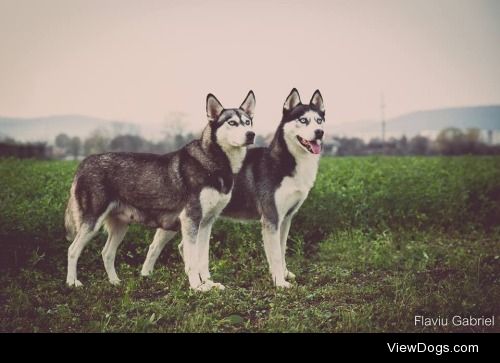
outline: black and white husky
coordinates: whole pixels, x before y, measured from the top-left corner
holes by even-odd
[[[284,103],[283,116],[269,147],[255,148],[248,150],[242,167],[236,179],[230,202],[221,214],[225,217],[248,220],[256,219],[261,221],[265,252],[273,281],[277,287],[290,287],[288,280],[294,279],[295,275],[286,268],[285,255],[287,239],[292,219],[305,200],[316,179],[324,132],[325,110],[322,97],[318,89],[314,93],[309,104],[302,104],[297,90],[293,89]],[[159,242],[154,240],[143,267],[143,274],[150,273],[165,241]],[[182,250],[183,242],[178,246]]]
[[[147,257],[155,260],[165,244],[181,227],[185,268],[191,288],[204,291],[214,287],[225,288],[210,279],[208,259],[209,255],[209,239],[213,223],[230,200],[234,182],[234,175],[240,170],[247,151],[246,146],[253,143],[255,135],[252,129],[255,104],[254,93],[250,91],[241,106],[236,109],[225,109],[212,93],[207,96],[207,114],[209,122],[203,131],[200,139],[193,141],[177,151],[163,155],[132,153],[106,153],[87,157],[79,166],[73,181],[65,217],[68,239],[74,239],[68,251],[67,285],[80,286],[81,282],[77,280],[77,261],[86,244],[97,234],[103,224],[107,229],[108,237],[102,253],[105,268],[111,284],[119,284],[114,265],[116,250],[122,241],[130,223],[138,223],[158,229]],[[146,265],[141,274],[148,275],[148,270]]]

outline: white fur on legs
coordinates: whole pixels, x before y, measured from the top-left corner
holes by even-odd
[[[281,251],[280,230],[274,227],[273,224],[266,221],[262,221],[262,231],[265,251],[267,256],[268,261],[270,261],[270,269],[273,281],[276,287],[288,288],[292,285],[284,279],[284,275],[282,257]]]
[[[225,290],[225,286],[219,283],[214,282],[210,280],[206,280],[195,290],[200,291],[207,291],[211,289],[212,288],[217,288],[221,290]],[[184,255],[184,248],[183,241],[181,241],[178,246],[178,249],[181,256],[184,262],[185,262]],[[201,275],[200,273],[200,277],[201,279]]]
[[[178,246],[178,250],[180,254],[183,261],[184,261],[183,249],[183,245],[182,241],[181,241]]]
[[[183,251],[185,267],[185,273],[187,274],[189,282],[191,288],[196,290],[199,289],[202,284],[201,278],[199,273],[198,264],[198,256],[196,248],[196,240],[191,238],[184,238],[182,242],[183,242]]]
[[[209,241],[211,233],[212,226],[214,222],[214,218],[201,225],[198,231],[197,241],[196,245],[198,252],[198,264],[199,274],[204,286],[210,288],[217,288],[222,290],[226,288],[222,284],[213,282],[210,277],[209,266]]]
[[[198,258],[199,264],[199,270],[200,276],[203,282],[210,280],[209,263],[209,241],[213,222],[209,221],[204,223],[198,231],[197,242]]]
[[[66,281],[69,286],[82,286],[81,282],[77,280],[77,264],[80,254],[88,243],[97,233],[112,209],[117,205],[114,202],[109,204],[105,211],[97,220],[92,229],[87,223],[82,223],[76,236],[73,242],[68,249],[68,264],[67,279]]]
[[[73,242],[70,246],[68,250],[68,263],[67,278],[66,283],[70,286],[82,286],[82,284],[77,278],[77,263],[80,255],[83,250],[90,240],[95,236],[97,232],[93,230],[87,225],[83,224],[77,234]]]
[[[145,261],[142,268],[141,273],[142,276],[149,276],[153,272],[155,264],[161,252],[165,246],[177,233],[176,231],[160,229],[162,228],[157,228],[153,241],[149,247],[148,253]]]
[[[231,194],[224,194],[215,189],[209,187],[203,189],[200,194],[199,199],[202,212],[202,216],[197,233],[195,248],[193,250],[196,255],[194,262],[192,264],[193,268],[197,269],[198,274],[203,284],[198,290],[204,291],[213,288],[224,289],[224,285],[214,282],[210,279],[209,266],[209,245],[212,226],[218,216],[230,200]],[[184,244],[184,260],[187,261],[188,257],[186,253],[186,247]],[[244,153],[240,161],[243,161]],[[234,168],[232,172],[238,172]],[[230,159],[232,165],[234,160]],[[241,166],[240,164],[237,169]]]
[[[117,285],[121,282],[116,273],[115,266],[115,261],[116,253],[117,249],[123,240],[128,228],[128,225],[112,218],[109,216],[105,222],[106,228],[108,232],[108,238],[106,243],[102,251],[102,256],[104,264],[110,283],[114,285]]]
[[[210,279],[209,266],[209,240],[211,231],[212,223],[208,222],[205,225],[201,226],[198,232],[196,247],[197,247],[198,261],[198,268],[201,280],[205,282]]]
[[[202,283],[199,273],[198,262],[198,256],[196,243],[197,241],[197,234],[199,226],[190,218],[186,215],[185,210],[181,212],[179,218],[181,223],[182,239],[181,243],[183,247],[183,252],[185,268],[185,273],[187,274],[189,282],[191,288],[195,290],[199,289]]]
[[[284,275],[285,280],[286,279],[293,280],[295,279],[295,275],[291,272],[288,269],[286,263],[286,258],[287,240],[290,228],[292,217],[288,216],[289,217],[285,217],[281,225],[280,232],[281,252]]]

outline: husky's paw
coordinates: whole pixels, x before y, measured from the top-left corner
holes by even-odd
[[[206,292],[210,290],[212,287],[211,285],[206,283],[203,283],[196,287],[190,287],[195,291],[202,292]]]
[[[153,271],[154,270],[150,270],[142,269],[141,272],[141,276],[146,277],[152,276],[151,275]]]
[[[68,286],[73,287],[80,287],[84,285],[78,280],[74,279],[71,280],[67,280],[67,282],[66,282]]]
[[[211,286],[211,288],[219,289],[220,290],[224,290],[225,288],[225,286],[220,283],[213,282],[212,280],[207,280],[203,283],[206,284],[207,284]]]
[[[292,284],[286,281],[282,281],[280,282],[276,282],[275,286],[278,288],[282,288],[287,289],[292,287]]]
[[[121,280],[119,279],[115,279],[111,280],[111,279],[109,280],[111,284],[115,286],[119,286],[121,282]]]
[[[286,271],[285,274],[285,279],[290,280],[295,280],[296,276],[295,274],[289,271]]]
[[[191,287],[194,291],[205,292],[210,291],[208,290],[215,289],[224,290],[225,288],[222,284],[213,282],[214,281],[208,280],[196,287]]]

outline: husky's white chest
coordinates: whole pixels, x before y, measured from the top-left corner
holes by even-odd
[[[225,194],[220,192],[215,189],[211,188],[204,188],[200,194],[200,203],[203,217],[208,219],[216,217],[219,215],[229,202],[231,197],[231,192]]]
[[[246,155],[247,150],[243,147],[233,147],[225,145],[221,145],[221,147],[225,153],[229,161],[231,169],[233,173],[233,174],[237,174],[241,168],[242,165]]]
[[[312,158],[304,160],[299,160],[297,163],[295,172],[293,176],[288,176],[283,179],[281,184],[275,192],[275,201],[280,219],[291,211],[300,206],[306,198],[315,181],[318,168],[318,158]]]

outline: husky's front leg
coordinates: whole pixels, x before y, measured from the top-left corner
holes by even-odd
[[[284,279],[284,274],[282,258],[279,223],[276,224],[262,218],[262,232],[265,252],[267,260],[270,266],[270,270],[275,287],[289,288],[292,285]]]
[[[202,283],[199,272],[199,261],[197,247],[197,239],[199,227],[199,221],[194,220],[193,218],[187,215],[186,210],[183,210],[179,217],[181,225],[182,236],[183,256],[185,267],[185,272],[188,276],[190,287],[195,290],[201,289]]]
[[[291,224],[292,216],[288,216],[284,218],[284,219],[281,225],[280,232],[281,252],[284,275],[284,279],[295,280],[295,274],[294,274],[288,270],[286,263],[285,254],[286,256],[287,242],[288,236]]]
[[[209,242],[212,228],[215,218],[211,219],[201,223],[198,231],[197,246],[198,252],[199,270],[200,278],[204,285],[208,289],[214,287],[222,290],[226,288],[222,284],[213,282],[210,277],[209,266]]]

